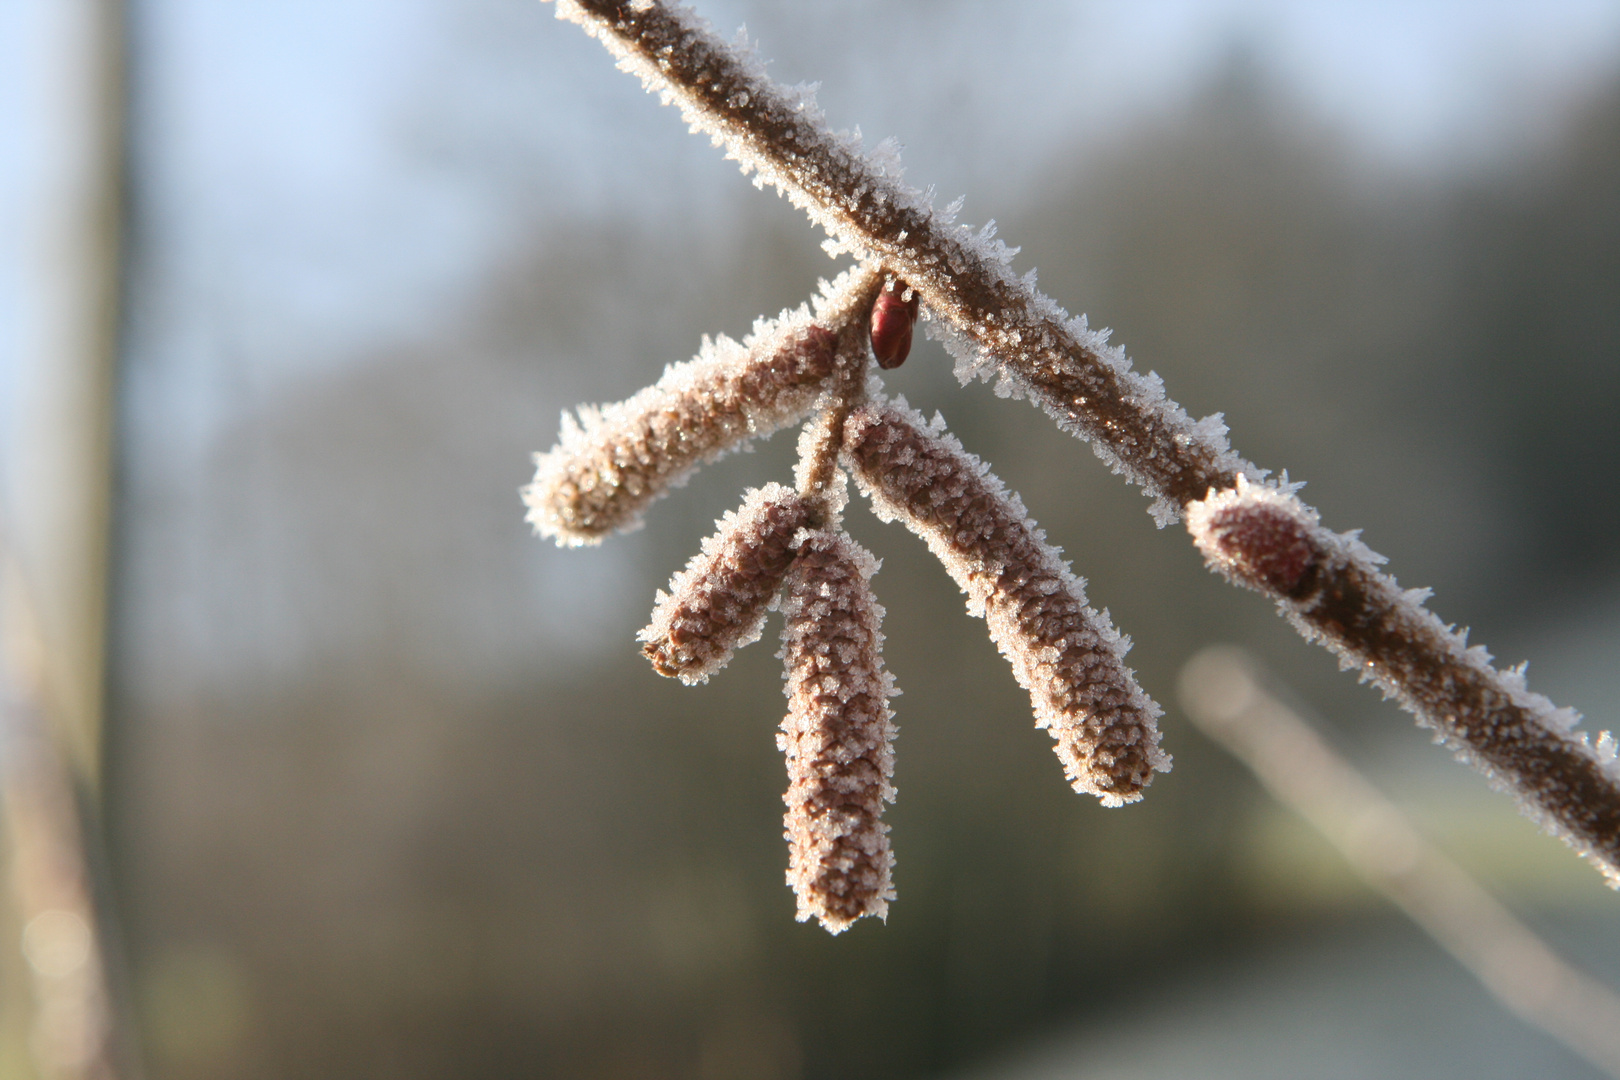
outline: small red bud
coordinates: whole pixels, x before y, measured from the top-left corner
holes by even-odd
[[[920,297],[912,290],[909,301],[900,299],[908,290],[903,282],[896,280],[879,293],[871,314],[871,344],[879,366],[886,370],[896,368],[902,364],[909,353],[913,329],[920,308]]]
[[[1291,595],[1300,585],[1317,558],[1308,531],[1301,521],[1281,507],[1264,503],[1241,503],[1216,510],[1209,518],[1208,527],[1211,547],[1227,560],[1230,570],[1254,584],[1284,595]]]

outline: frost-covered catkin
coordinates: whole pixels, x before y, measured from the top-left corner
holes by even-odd
[[[844,533],[830,529],[809,533],[792,567],[782,605],[785,618],[783,646],[789,706],[777,743],[786,755],[790,784],[786,797],[785,834],[791,848],[787,880],[797,896],[799,921],[815,918],[835,935],[866,914],[884,917],[894,894],[891,879],[893,860],[881,815],[884,802],[892,802],[892,740],[896,732],[887,702],[897,692],[880,659],[882,609],[875,603],[867,582],[876,569],[875,560]]]
[[[1011,664],[1017,680],[1030,693],[1038,725],[1049,730],[1073,787],[1113,806],[1138,800],[1155,772],[1169,771],[1170,757],[1160,749],[1156,720],[1163,712],[1140,688],[1122,658],[1128,646],[1106,617],[1087,606],[1082,586],[1027,516],[1020,501],[942,429],[930,429],[914,410],[886,401],[856,409],[846,421],[844,447],[858,484],[882,519],[899,520],[924,539],[968,597],[969,613],[986,617],[992,638]]]
[[[684,480],[697,466],[804,417],[816,402],[822,383],[835,371],[835,334],[810,322],[808,311],[802,308],[798,317],[762,327],[742,345],[723,337],[706,345],[695,360],[670,366],[658,382],[617,405],[578,408],[578,420],[565,412],[558,446],[537,456],[534,482],[523,490],[529,520],[540,534],[568,547],[599,543],[609,533],[637,527],[645,506]]]
[[[748,492],[742,505],[719,522],[720,530],[705,540],[701,551],[671,581],[669,594],[659,591],[650,624],[638,634],[645,654],[659,673],[692,684],[704,682],[729,661],[736,649],[759,639],[770,602],[776,598],[795,555],[794,536],[811,521],[812,503],[790,488],[774,483]]]
[[[529,510],[526,518],[540,534],[566,546],[597,544],[611,532],[635,529],[647,505],[687,478],[698,467],[751,440],[806,418],[837,377],[848,380],[867,358],[839,344],[866,314],[883,278],[875,266],[862,266],[843,272],[805,305],[772,321],[760,320],[742,345],[724,337],[705,344],[696,359],[668,367],[659,382],[616,405],[579,408],[577,418],[564,413],[558,446],[536,457],[536,478],[521,492]]]

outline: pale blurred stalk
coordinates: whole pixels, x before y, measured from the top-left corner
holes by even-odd
[[[35,602],[44,657],[41,673],[42,704],[78,776],[94,791],[99,777],[106,610],[113,379],[116,351],[121,236],[123,75],[120,0],[43,0],[26,101],[39,137],[27,150],[32,176],[23,232],[18,371],[17,431],[8,439],[6,529]]]
[[[1406,815],[1328,744],[1295,712],[1268,690],[1257,662],[1239,648],[1217,647],[1200,651],[1182,670],[1180,685],[1183,708],[1198,727],[1240,759],[1279,802],[1298,813],[1341,853],[1355,873],[1367,884],[1391,900],[1477,978],[1511,1012],[1555,1038],[1608,1075],[1620,1079],[1620,996],[1569,965],[1465,871],[1424,839]]]
[[[7,977],[3,1003],[7,1020],[2,1037],[14,1044],[4,1047],[4,1076],[16,1075],[28,1061],[39,1080],[112,1080],[112,1018],[105,974],[103,933],[96,913],[81,809],[81,787],[58,748],[40,704],[46,660],[25,581],[0,537],[0,776],[0,806],[8,883],[6,931],[10,941],[5,964],[21,977]]]
[[[20,248],[15,431],[7,433],[1,540],[6,567],[0,601],[6,630],[0,680],[4,713],[0,771],[7,883],[0,968],[6,1016],[0,1030],[0,1067],[21,1076],[29,1058],[41,1079],[111,1077],[108,1008],[86,841],[97,835],[101,763],[114,370],[119,312],[125,97],[123,8],[120,0],[40,0],[32,5],[24,102],[33,139],[23,150],[28,173]]]

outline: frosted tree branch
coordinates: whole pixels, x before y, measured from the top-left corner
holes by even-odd
[[[1219,415],[1196,421],[1166,395],[1157,377],[1134,372],[1122,350],[1011,271],[1012,250],[994,238],[993,224],[975,232],[954,222],[956,206],[936,210],[929,195],[903,183],[896,153],[886,144],[867,156],[855,138],[829,130],[809,90],[783,87],[770,79],[745,42],[728,46],[690,11],[653,0],[557,0],[557,16],[578,22],[666,102],[676,103],[691,126],[723,147],[760,186],[773,185],[828,232],[830,253],[846,252],[896,273],[920,296],[928,326],[957,357],[959,377],[996,379],[998,393],[1030,399],[1151,497],[1159,525],[1186,518],[1207,561],[1232,581],[1267,594],[1302,635],[1333,650],[1344,665],[1394,698],[1497,784],[1517,794],[1525,810],[1595,864],[1613,886],[1620,887],[1620,777],[1613,740],[1606,732],[1595,746],[1574,729],[1579,717],[1527,689],[1520,671],[1493,668],[1488,654],[1427,611],[1422,591],[1403,592],[1379,567],[1383,561],[1353,537],[1323,529],[1314,511],[1229,447]]]

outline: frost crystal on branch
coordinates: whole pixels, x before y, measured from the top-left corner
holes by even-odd
[[[1163,712],[1140,688],[1122,659],[1128,646],[1106,617],[1087,606],[1083,586],[1028,518],[1020,501],[942,429],[931,429],[914,410],[883,402],[857,409],[845,424],[845,451],[859,485],[883,520],[899,520],[924,539],[968,597],[969,613],[986,617],[992,639],[1011,663],[1018,682],[1030,693],[1038,725],[1048,729],[1072,786],[1112,807],[1139,799],[1155,771],[1168,771],[1171,759],[1160,749],[1156,720]]]
[[[876,561],[842,531],[824,530],[806,535],[792,567],[782,605],[784,617],[783,646],[789,706],[777,743],[786,756],[789,779],[784,824],[791,851],[787,880],[797,896],[799,921],[815,918],[834,935],[864,915],[885,917],[894,893],[891,881],[893,858],[881,816],[884,802],[894,801],[892,741],[896,733],[887,700],[897,693],[880,656],[882,608],[875,603],[867,582],[876,569]]]
[[[795,555],[794,537],[811,519],[813,508],[807,499],[780,484],[769,484],[746,495],[743,505],[719,522],[720,531],[705,540],[702,551],[671,582],[669,594],[659,593],[650,625],[640,632],[643,650],[659,673],[692,684],[706,682],[710,675],[724,667],[736,650],[760,638],[768,606],[776,597]]]

